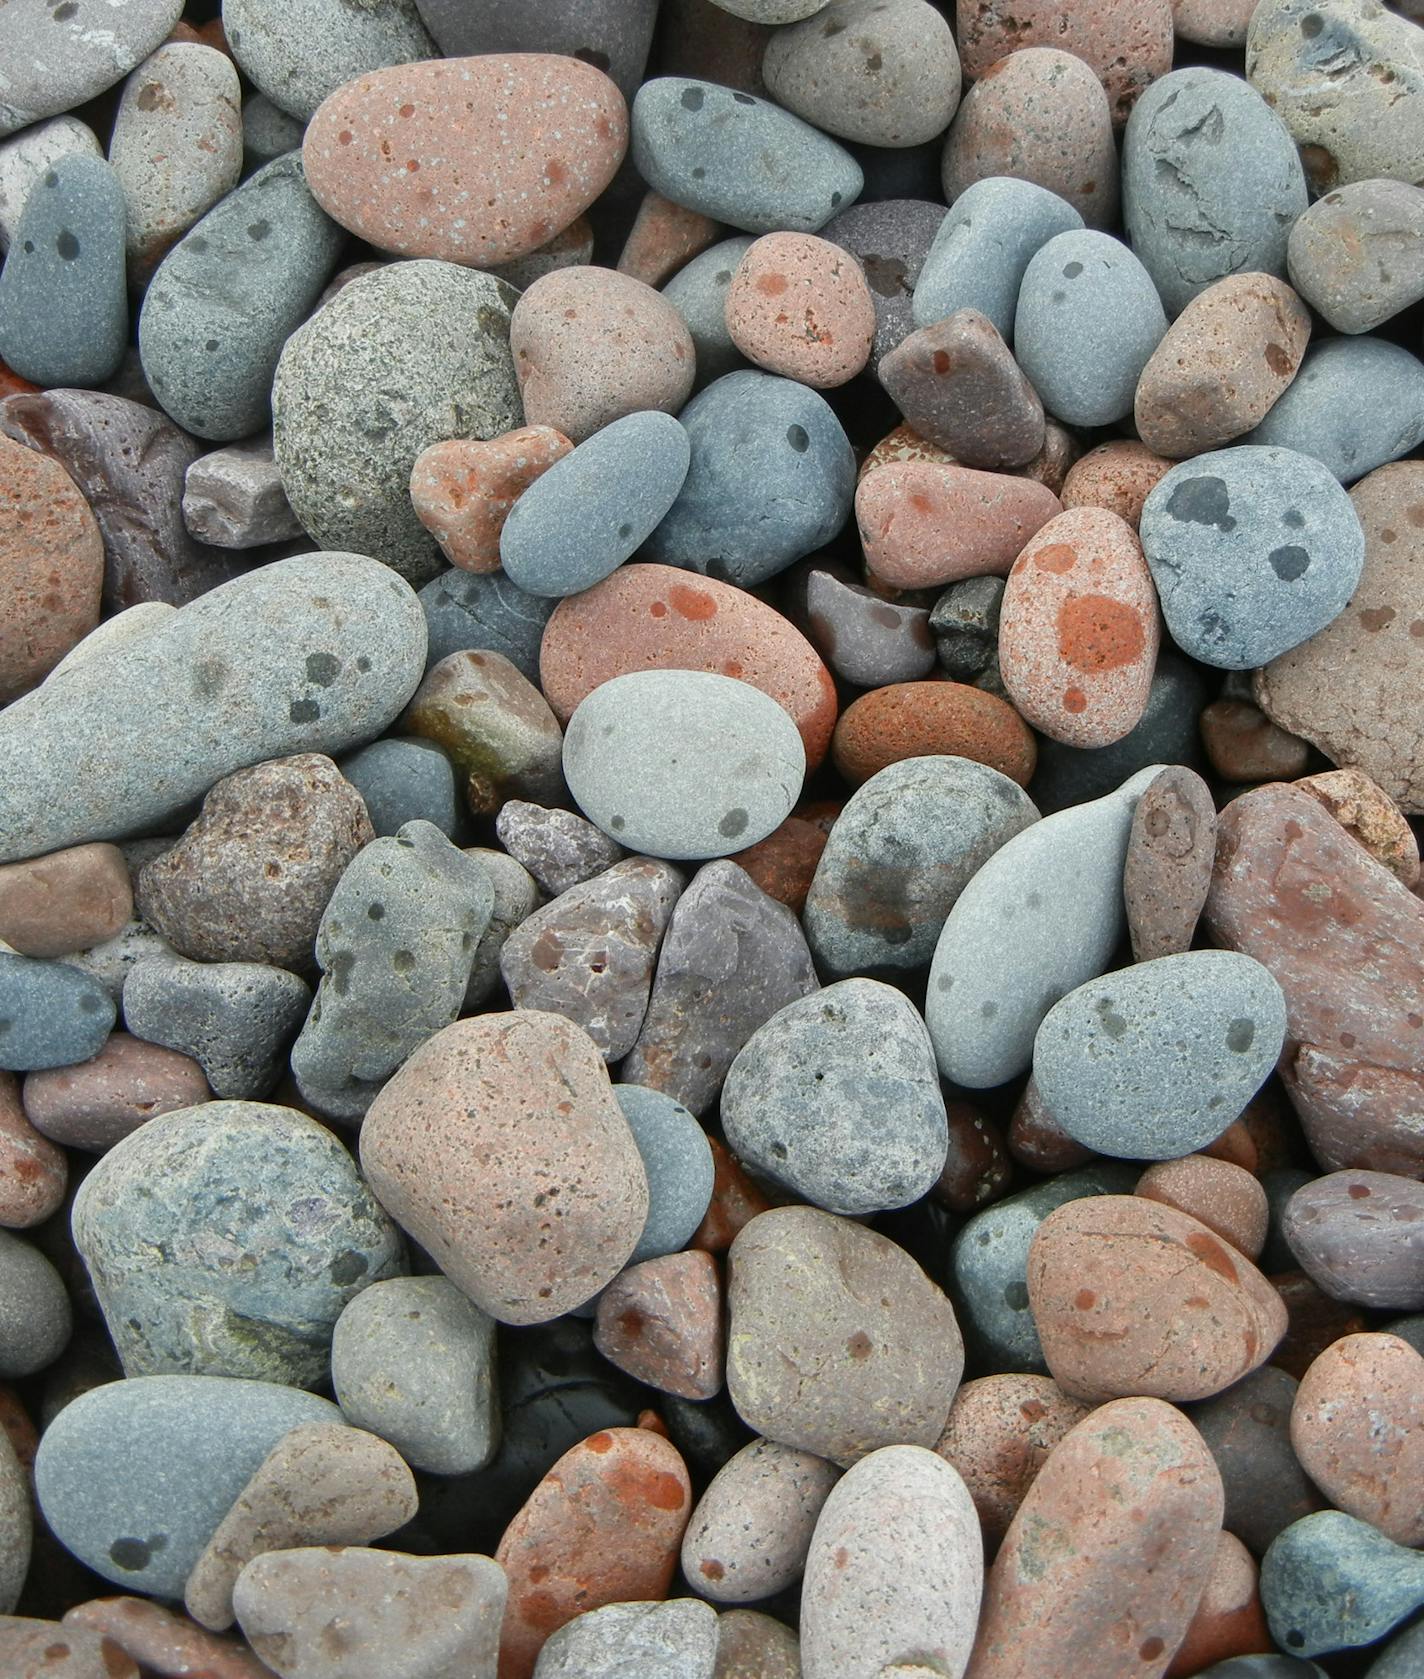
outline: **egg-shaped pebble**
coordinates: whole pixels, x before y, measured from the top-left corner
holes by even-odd
[[[684,320],[695,348],[698,385],[705,385],[746,364],[727,329],[725,311],[726,297],[734,274],[743,256],[755,241],[749,234],[717,242],[678,270],[662,287],[662,294]]]
[[[1344,185],[1316,200],[1292,225],[1287,251],[1290,278],[1298,293],[1340,333],[1354,334],[1373,330],[1424,295],[1424,190],[1404,181],[1372,178]]]
[[[819,389],[842,385],[865,367],[875,335],[875,310],[870,288],[860,264],[843,248],[810,234],[776,233],[760,237],[745,254],[733,276],[725,301],[727,329],[738,349],[756,365]]]

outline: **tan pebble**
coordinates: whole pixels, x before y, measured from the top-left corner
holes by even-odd
[[[140,1669],[116,1642],[81,1624],[68,1626],[56,1621],[20,1616],[0,1616],[0,1671],[9,1679],[140,1679]]]
[[[56,1143],[95,1152],[106,1150],[154,1117],[211,1100],[212,1095],[200,1065],[188,1055],[115,1031],[91,1060],[69,1067],[32,1072],[25,1076],[23,1096],[26,1115],[35,1128]]]
[[[843,248],[809,234],[788,232],[767,234],[753,242],[735,271],[727,293],[725,308],[727,329],[738,349],[759,367],[818,388],[830,388],[846,383],[866,366],[875,336],[875,309],[870,289],[859,263]]]
[[[0,1227],[22,1230],[41,1223],[55,1212],[63,1201],[68,1177],[67,1160],[61,1149],[37,1130],[22,1108],[19,1083],[14,1073],[0,1071]]]
[[[838,771],[855,787],[889,765],[911,757],[946,754],[988,765],[1024,787],[1029,783],[1037,760],[1034,736],[1012,705],[973,686],[943,681],[901,683],[871,691],[853,702],[838,722],[833,740],[833,756]]]
[[[722,1286],[715,1261],[707,1252],[695,1250],[652,1258],[627,1268],[599,1297],[594,1335],[595,1346],[616,1367],[656,1390],[699,1401],[710,1399],[721,1390],[723,1371],[723,1331]]]
[[[1414,887],[1421,877],[1419,846],[1411,827],[1395,802],[1360,769],[1340,769],[1302,778],[1295,785],[1321,802],[1352,837],[1408,887]]]
[[[1208,786],[1194,771],[1180,764],[1165,766],[1140,797],[1133,815],[1124,867],[1124,897],[1134,958],[1138,962],[1189,950],[1209,888],[1215,853],[1216,811]]]
[[[653,287],[659,287],[694,257],[726,236],[728,230],[721,224],[698,212],[676,204],[650,189],[644,196],[617,263],[617,270]]]
[[[1175,33],[1183,40],[1205,46],[1237,48],[1244,47],[1251,15],[1258,0],[1174,0]]]
[[[1236,1656],[1272,1653],[1277,1649],[1270,1635],[1258,1589],[1259,1569],[1249,1550],[1234,1534],[1224,1531],[1218,1535],[1211,1573],[1186,1635],[1167,1671],[1165,1679],[1188,1679],[1214,1664]]]
[[[1145,444],[1131,440],[1115,440],[1097,446],[1079,458],[1068,471],[1061,493],[1064,508],[1101,507],[1113,512],[1137,530],[1143,504],[1153,488],[1175,463],[1153,452]]]
[[[106,1637],[147,1671],[163,1679],[269,1679],[270,1670],[240,1641],[219,1637],[156,1602],[133,1596],[118,1596],[84,1601],[65,1612],[64,1627],[81,1628]]]
[[[410,492],[416,515],[437,541],[450,564],[479,575],[500,569],[500,533],[514,501],[530,484],[573,449],[570,440],[549,426],[521,427],[488,441],[457,439],[431,445],[418,456],[411,470]]]
[[[1196,1154],[1154,1163],[1140,1177],[1133,1193],[1159,1202],[1190,1215],[1253,1261],[1259,1256],[1266,1239],[1269,1211],[1265,1190],[1249,1171],[1227,1161]]]

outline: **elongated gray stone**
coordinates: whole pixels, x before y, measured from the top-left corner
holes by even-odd
[[[40,177],[61,157],[77,154],[99,159],[102,152],[94,132],[87,124],[70,115],[61,115],[27,129],[0,145],[0,255],[8,249],[27,196]]]
[[[280,108],[305,123],[325,98],[345,83],[383,67],[437,57],[435,45],[421,22],[414,0],[387,0],[377,5],[346,0],[306,0],[299,11],[278,0],[224,0],[223,24],[234,58],[255,86]]]

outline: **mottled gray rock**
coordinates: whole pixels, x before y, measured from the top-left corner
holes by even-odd
[[[937,599],[927,624],[936,644],[938,661],[945,672],[957,681],[972,683],[996,665],[999,619],[1006,583],[1002,577],[968,578],[950,585]]]
[[[109,6],[98,12],[90,4],[76,4],[73,13],[38,5],[7,5],[0,23],[0,134],[9,133],[37,120],[78,106],[114,85],[168,36],[182,12],[182,0],[132,0],[120,8]]]
[[[714,1161],[706,1135],[691,1113],[666,1093],[634,1084],[614,1084],[614,1094],[635,1141],[648,1179],[649,1209],[643,1230],[628,1265],[684,1250],[707,1213],[714,1187]]]
[[[807,896],[804,918],[807,939],[821,972],[839,980],[870,971],[906,973],[930,963],[940,932],[957,898],[984,863],[1006,842],[1038,819],[1036,806],[1016,783],[988,766],[950,755],[904,759],[876,773],[851,795],[833,825]]]
[[[419,680],[425,652],[424,622],[414,593],[381,563],[358,554],[318,553],[260,568],[186,606],[149,635],[78,667],[0,714],[0,860],[7,861],[147,829],[180,812],[226,774],[256,762],[310,750],[332,755],[380,733],[394,719]]]
[[[56,1538],[90,1568],[125,1590],[180,1600],[189,1574],[216,1528],[269,1452],[291,1428],[306,1423],[340,1423],[340,1412],[328,1401],[290,1386],[209,1376],[169,1375],[108,1382],[76,1397],[55,1417],[42,1437],[34,1468],[40,1509]]]
[[[7,1434],[0,1442],[0,1614],[10,1615],[17,1604],[29,1571],[33,1533],[32,1498],[27,1470],[20,1461]]]
[[[1343,186],[1313,203],[1291,228],[1287,252],[1291,284],[1339,333],[1369,332],[1424,296],[1424,190],[1401,180],[1371,179]],[[3,154],[0,150],[0,175],[3,179]]]
[[[78,118],[65,114],[28,128],[0,144],[0,255],[9,249],[25,200],[36,183],[57,160],[68,155],[83,155],[97,159],[102,157],[102,151],[92,129]]]
[[[429,822],[452,839],[461,820],[454,770],[447,755],[438,747],[423,740],[386,737],[371,743],[342,761],[342,775],[356,788],[365,802],[376,837],[395,834],[408,821],[419,819]]]
[[[489,923],[476,948],[467,988],[463,1012],[474,1012],[487,1000],[501,982],[499,963],[503,946],[512,931],[530,915],[541,902],[541,895],[535,882],[524,866],[500,849],[468,848],[467,854],[478,859],[492,882],[494,901]]]
[[[881,359],[914,330],[913,297],[925,263],[945,216],[942,204],[921,199],[893,198],[859,203],[833,218],[822,231],[821,237],[851,252],[862,267],[875,306],[876,326],[869,367],[873,373]]]
[[[370,552],[419,585],[439,572],[443,557],[410,504],[410,469],[426,446],[455,437],[489,439],[522,424],[522,408],[509,345],[509,317],[518,296],[510,286],[484,274],[442,261],[395,262],[352,281],[285,341],[272,385],[275,454],[288,497],[301,523],[319,541]]]
[[[199,1063],[216,1098],[257,1099],[269,1094],[281,1076],[288,1047],[306,1015],[311,999],[310,987],[294,973],[260,964],[191,962],[171,954],[165,958],[140,958],[122,982],[125,1024],[133,1035],[184,1053]]]
[[[1424,1555],[1393,1542],[1367,1523],[1334,1509],[1304,1517],[1280,1533],[1262,1560],[1259,1591],[1271,1633],[1279,1646],[1307,1657],[1375,1643],[1424,1603]]]
[[[139,638],[166,621],[177,609],[167,602],[147,601],[126,608],[103,621],[71,649],[49,674],[46,680],[52,680],[99,653],[107,652]]]
[[[269,435],[220,448],[194,461],[185,472],[182,499],[183,523],[191,535],[202,541],[223,548],[245,549],[302,535],[302,528],[288,502],[276,465]]]
[[[658,0],[556,0],[531,7],[526,0],[485,0],[476,8],[460,0],[416,0],[423,20],[445,57],[490,53],[551,53],[571,55],[608,74],[628,100],[632,98],[644,71],[657,16]]]
[[[624,1602],[606,1605],[582,1612],[553,1633],[540,1650],[534,1670],[534,1679],[714,1679],[717,1645],[717,1614],[709,1605],[688,1597],[668,1601]]]
[[[346,1420],[389,1441],[414,1468],[442,1475],[465,1474],[485,1467],[499,1446],[500,1422],[495,1374],[495,1322],[442,1275],[388,1278],[363,1289],[345,1308],[336,1324],[331,1349],[332,1381]]]
[[[917,680],[934,668],[935,651],[928,624],[928,609],[912,605],[887,602],[868,588],[848,582],[830,571],[816,569],[807,578],[806,603],[810,637],[835,673],[854,685],[868,688]]]
[[[1417,1622],[1391,1639],[1374,1661],[1368,1671],[1368,1679],[1411,1679],[1424,1669],[1424,1623]]]
[[[1278,1365],[1268,1364],[1253,1371],[1217,1396],[1189,1407],[1188,1415],[1217,1461],[1225,1493],[1224,1527],[1243,1541],[1259,1557],[1283,1528],[1320,1507],[1321,1499],[1296,1458],[1290,1439],[1290,1418],[1299,1383]],[[1289,1255],[1282,1268],[1292,1268]]]
[[[664,197],[749,233],[783,230],[814,232],[858,197],[865,178],[852,156],[825,134],[773,103],[713,82],[681,77],[658,77],[643,83],[632,103],[630,155],[639,175]]]
[[[428,668],[457,651],[485,649],[505,656],[531,683],[539,681],[539,651],[545,626],[557,603],[556,598],[530,596],[499,572],[475,575],[452,566],[419,590],[419,598],[426,617],[429,639]]]
[[[253,172],[286,153],[301,149],[306,124],[282,109],[264,94],[255,93],[243,102],[242,125],[245,168]]]
[[[1424,1310],[1424,1183],[1383,1171],[1334,1171],[1303,1186],[1290,1197],[1281,1220],[1282,1233],[1298,1264],[1328,1296],[1370,1308],[1412,1311]]]
[[[797,1635],[782,1622],[760,1611],[744,1609],[723,1610],[718,1617],[718,1660],[713,1679],[802,1679]]]
[[[479,861],[460,852],[431,824],[415,821],[363,848],[341,877],[323,915],[315,946],[322,977],[312,1008],[291,1053],[291,1067],[304,1096],[321,1111],[344,1121],[359,1120],[383,1083],[417,1046],[459,1016],[478,942],[488,925],[493,907],[493,886]]]
[[[675,906],[664,939],[641,1031],[621,1070],[625,1081],[662,1090],[699,1116],[711,1108],[734,1057],[754,1031],[780,1009],[817,989],[816,975],[801,927],[790,909],[765,895],[738,864],[718,860],[698,870]]]
[[[223,0],[224,32],[238,65],[257,88],[283,110],[305,123],[327,96],[346,83],[387,66],[438,57],[435,46],[420,19],[415,0],[389,0],[374,6],[367,0],[308,0],[299,14],[277,0]]]
[[[10,1380],[35,1374],[51,1365],[69,1342],[72,1325],[71,1307],[64,1283],[54,1265],[30,1242],[7,1229],[0,1229],[0,1379]]]
[[[662,288],[662,295],[672,304],[687,325],[695,349],[698,387],[704,386],[735,370],[748,369],[748,363],[737,348],[726,326],[725,304],[733,274],[755,239],[748,234],[719,242],[682,267]]]
[[[495,823],[497,837],[505,850],[525,868],[543,893],[553,898],[597,876],[624,858],[623,848],[575,813],[556,807],[547,807],[520,800],[509,800],[502,806]]]
[[[115,1022],[114,998],[98,979],[65,963],[32,959],[16,954],[6,944],[0,952],[0,1070],[25,1071],[67,1066],[90,1059],[99,1050]]]

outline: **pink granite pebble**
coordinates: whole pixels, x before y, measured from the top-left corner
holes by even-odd
[[[786,232],[767,234],[753,243],[734,273],[726,298],[726,326],[737,348],[758,366],[817,388],[840,386],[860,372],[868,361],[875,334],[875,307],[861,264],[843,248],[809,234]]]
[[[599,1298],[594,1339],[597,1349],[617,1367],[652,1388],[690,1400],[709,1400],[721,1390],[723,1370],[723,1330],[722,1287],[715,1260],[705,1251],[686,1251],[655,1257],[627,1268]]]
[[[500,533],[517,496],[574,447],[570,440],[550,426],[525,426],[487,441],[455,439],[433,444],[418,456],[411,471],[410,492],[416,515],[435,538],[451,565],[476,574],[498,571],[500,564]]]
[[[73,1066],[32,1072],[25,1077],[23,1096],[25,1112],[36,1129],[54,1142],[96,1153],[107,1149],[156,1116],[206,1102],[212,1095],[201,1067],[189,1055],[116,1031],[91,1060]]]

